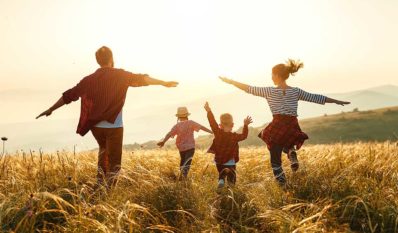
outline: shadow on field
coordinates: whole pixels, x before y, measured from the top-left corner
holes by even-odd
[[[12,216],[9,220],[7,224],[2,226],[2,231],[18,232],[22,232],[59,231],[66,222],[69,214],[75,214],[76,210],[71,203],[65,200],[67,196],[66,192],[63,193],[64,197],[55,195],[48,192],[42,192],[35,195],[31,194],[23,207],[19,209],[15,209],[1,217],[6,219]]]
[[[264,225],[263,221],[257,217],[259,213],[259,210],[255,204],[247,197],[245,193],[238,188],[234,187],[235,188],[224,188],[220,193],[220,194],[212,205],[213,210],[212,215],[217,221],[219,225],[219,231],[222,232],[274,232]]]
[[[199,232],[201,228],[201,222],[204,217],[202,211],[200,210],[200,206],[198,194],[192,190],[191,185],[189,181],[179,181],[175,182],[172,182],[161,184],[150,192],[143,196],[138,197],[139,201],[154,215],[157,216],[158,221],[156,224],[161,224],[165,226],[169,226],[173,228],[173,231],[180,232]],[[147,222],[146,218],[135,218],[140,221],[140,225],[147,226],[141,229],[145,232],[154,232],[149,227],[155,223]]]

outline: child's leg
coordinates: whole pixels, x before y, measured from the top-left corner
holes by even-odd
[[[227,166],[227,173],[228,171],[227,176],[228,182],[231,184],[235,184],[236,182],[236,165],[229,165],[231,166]]]
[[[282,166],[282,162],[281,157],[283,148],[280,146],[276,145],[272,147],[270,151],[271,159],[271,164],[273,171],[274,176],[275,178],[279,183],[279,184],[283,185],[286,183],[286,179]]]
[[[217,170],[219,174],[218,181],[218,188],[220,188],[224,187],[226,175],[227,175],[226,170],[226,166],[221,164],[216,164]]]
[[[189,172],[192,161],[193,156],[195,152],[195,149],[191,149],[183,152],[180,152],[181,161],[180,162],[180,168],[181,174],[185,177],[187,177],[188,173]]]

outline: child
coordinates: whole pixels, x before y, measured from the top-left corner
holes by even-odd
[[[321,95],[308,93],[299,88],[288,86],[286,82],[290,75],[294,75],[299,69],[303,67],[303,63],[289,59],[287,64],[281,64],[275,65],[272,69],[272,79],[276,87],[256,87],[241,83],[224,77],[220,77],[221,80],[238,88],[250,94],[262,97],[266,99],[273,115],[273,120],[258,136],[266,143],[271,155],[271,164],[275,178],[283,186],[286,182],[286,178],[282,166],[281,154],[284,152],[288,154],[288,157],[291,162],[291,167],[293,171],[297,170],[299,166],[296,152],[303,144],[308,137],[305,133],[301,131],[297,118],[297,109],[299,100],[311,102],[319,104],[332,103],[343,105],[351,103],[337,100]]]
[[[194,153],[195,153],[195,148],[194,131],[198,132],[200,129],[209,133],[212,133],[212,131],[194,121],[188,119],[189,113],[187,107],[178,107],[176,117],[178,118],[177,123],[170,131],[165,137],[162,141],[157,144],[159,147],[163,147],[169,138],[174,138],[177,134],[176,145],[180,154],[181,159],[180,164],[180,170],[183,177],[186,178],[188,174]]]
[[[239,160],[239,147],[238,142],[246,139],[248,135],[248,125],[252,123],[251,117],[249,115],[244,121],[243,133],[236,133],[232,132],[234,124],[232,115],[228,113],[222,114],[220,117],[220,125],[218,125],[210,108],[207,101],[204,107],[207,112],[207,115],[210,125],[215,137],[211,146],[209,152],[215,154],[215,161],[219,175],[218,188],[224,187],[226,177],[230,184],[235,184],[236,180],[236,164]]]

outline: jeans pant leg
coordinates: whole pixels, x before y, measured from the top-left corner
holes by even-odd
[[[117,180],[117,176],[121,168],[121,158],[122,154],[123,138],[123,129],[122,127],[120,128],[114,128],[106,129],[107,132],[106,145],[109,156],[109,173],[107,174],[108,186],[110,187],[115,185]]]
[[[191,149],[186,151],[180,152],[181,161],[180,159],[180,168],[181,174],[185,177],[187,177],[188,173],[189,172],[192,161],[195,151],[195,149]]]
[[[228,168],[228,172],[227,177],[229,183],[234,184],[236,183],[236,165],[231,165],[229,166],[225,166]]]
[[[276,145],[272,147],[270,151],[271,159],[271,165],[275,179],[279,182],[278,183],[282,185],[286,183],[286,177],[283,170],[282,165],[282,160],[281,156],[282,156],[283,147]]]
[[[98,183],[103,184],[106,176],[109,170],[109,156],[108,152],[106,148],[106,136],[103,128],[98,128],[94,127],[91,131],[99,146],[98,159],[97,179]]]
[[[235,184],[236,180],[236,166],[234,165],[228,165],[216,164],[219,175],[219,180],[225,180],[226,177],[228,181],[228,182],[234,184]]]

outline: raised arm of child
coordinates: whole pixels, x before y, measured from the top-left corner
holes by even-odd
[[[241,141],[246,139],[248,136],[248,125],[252,123],[253,122],[251,117],[249,116],[247,116],[244,120],[244,125],[242,133],[237,133],[235,134],[236,136],[235,140],[237,141]]]
[[[215,118],[207,101],[204,106],[205,109],[207,113],[207,117],[211,128],[213,133],[213,134],[217,134],[220,130],[220,129],[216,120],[215,119]]]

